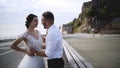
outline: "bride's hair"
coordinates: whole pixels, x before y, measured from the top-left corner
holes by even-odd
[[[34,17],[38,17],[37,16],[33,14],[29,14],[26,18],[25,24],[26,23],[25,25],[27,29],[29,28],[30,24]]]

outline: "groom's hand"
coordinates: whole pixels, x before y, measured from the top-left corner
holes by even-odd
[[[30,48],[30,52],[35,53],[37,52],[34,48]]]
[[[42,49],[46,49],[46,46],[44,45],[43,44]]]
[[[41,52],[37,52],[36,54],[43,57],[47,57],[44,51],[39,51]]]

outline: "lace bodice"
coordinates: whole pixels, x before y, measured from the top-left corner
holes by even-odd
[[[41,51],[42,50],[42,46],[43,42],[42,37],[39,31],[38,32],[39,38],[38,39],[34,37],[30,34],[27,32],[23,33],[20,37],[23,37],[27,39],[29,41],[26,42],[26,46],[27,48],[31,48],[31,47],[37,50],[37,51]]]

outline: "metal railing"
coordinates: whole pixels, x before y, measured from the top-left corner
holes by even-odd
[[[93,66],[89,63],[79,54],[64,40],[63,39],[63,45],[66,58],[67,56],[68,65],[69,63],[69,68],[93,68]]]

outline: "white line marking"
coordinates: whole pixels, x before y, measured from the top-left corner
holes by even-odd
[[[0,56],[13,52],[15,50],[11,50],[6,52],[5,52],[1,54],[0,55]]]
[[[7,46],[11,46],[9,45],[0,45],[0,47]]]
[[[0,47],[0,49],[12,49],[9,47]],[[27,48],[24,46],[20,47],[23,48]]]
[[[11,50],[6,52],[5,52],[1,54],[0,55],[0,56],[13,52],[15,50]],[[0,48],[1,49],[10,49],[10,47],[2,47],[4,48]],[[27,47],[20,47],[24,49]]]
[[[0,49],[12,49],[9,47],[1,47]]]

